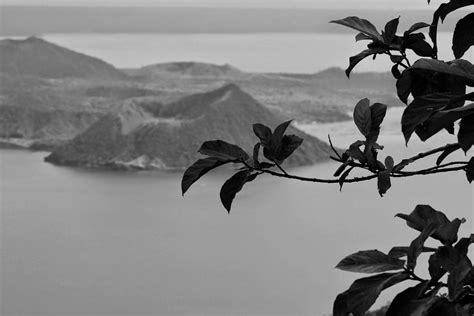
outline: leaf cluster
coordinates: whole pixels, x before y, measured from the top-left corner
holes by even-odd
[[[419,205],[409,214],[397,214],[396,216],[405,220],[409,227],[418,231],[419,235],[407,246],[395,246],[386,254],[377,250],[370,250],[362,251],[349,255],[339,262],[336,268],[352,272],[375,274],[355,281],[348,290],[338,295],[334,303],[333,316],[364,315],[375,302],[382,291],[396,284],[409,280],[417,282],[415,286],[410,287],[399,293],[394,299],[386,312],[386,316],[399,316],[422,315],[426,316],[443,315],[468,316],[474,312],[474,269],[472,263],[468,257],[468,248],[474,241],[474,236],[458,239],[458,230],[464,219],[449,220],[443,212],[438,211],[427,205]],[[422,279],[415,274],[415,269],[419,256],[423,253],[430,253],[429,261],[429,271],[430,279]],[[425,242],[430,238],[438,241],[440,245],[436,248],[426,247]],[[448,281],[442,282],[442,278]]]

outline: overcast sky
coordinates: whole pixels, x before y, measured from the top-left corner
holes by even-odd
[[[43,6],[48,5],[53,6],[57,5],[66,6],[174,6],[197,7],[243,7],[284,8],[367,8],[390,9],[411,8],[415,9],[422,8],[427,8],[427,0],[324,0],[0,0],[0,5],[22,5]]]

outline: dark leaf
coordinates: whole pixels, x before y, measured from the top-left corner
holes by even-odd
[[[248,154],[241,148],[239,146],[230,144],[226,142],[219,140],[209,141],[204,142],[199,150],[201,154],[213,157],[216,157],[225,160],[246,160],[250,158]]]
[[[402,62],[404,58],[402,57],[404,56],[398,55],[391,55],[390,58],[392,62],[398,64]]]
[[[375,302],[378,297],[383,290],[389,287],[406,280],[409,278],[408,274],[402,272],[400,273],[384,273],[357,280],[352,284],[348,290],[338,295],[334,303],[333,310],[333,316],[346,316],[351,313],[356,316],[364,315]]]
[[[220,198],[223,205],[230,214],[230,212],[232,203],[237,193],[241,191],[244,185],[248,180],[250,174],[249,170],[242,170],[235,174],[224,183],[221,189],[220,194]]]
[[[261,162],[259,166],[261,170],[262,169],[266,169],[271,168],[275,166],[276,165],[271,163],[265,162]]]
[[[439,226],[439,224],[433,223],[429,223],[423,230],[419,236],[412,241],[408,250],[407,257],[407,266],[410,270],[415,268],[418,256],[422,253],[422,250],[424,246],[425,241],[434,233]]]
[[[386,114],[387,109],[387,105],[380,103],[375,103],[370,107],[371,117],[371,130],[378,129],[383,121],[384,118]]]
[[[452,0],[447,3],[442,3],[435,12],[433,16],[433,20],[430,27],[429,33],[432,41],[434,45],[435,54],[437,50],[437,31],[439,20],[444,21],[447,15],[456,10],[465,6],[474,5],[474,0]]]
[[[398,28],[399,22],[399,18],[396,18],[386,23],[384,30],[384,35],[385,43],[389,46],[392,42],[396,34]]]
[[[394,78],[397,79],[401,78],[401,73],[398,68],[398,64],[394,64],[391,69],[391,72]]]
[[[339,177],[344,171],[348,165],[347,161],[346,163],[341,164],[335,172],[333,176],[335,177]]]
[[[412,75],[410,71],[409,70],[405,70],[398,79],[396,83],[397,93],[398,96],[401,101],[406,104],[408,102],[408,98],[410,94],[411,90],[412,82]]]
[[[408,288],[398,294],[394,299],[390,305],[386,313],[386,316],[419,316],[426,315],[427,310],[440,298],[434,295],[428,296],[423,295],[429,287],[429,281],[424,281],[413,287]]]
[[[280,153],[277,157],[277,161],[278,160],[282,161],[286,159],[303,143],[303,139],[295,135],[284,135],[282,141]]]
[[[474,179],[474,157],[472,157],[469,162],[467,166],[466,172],[466,176],[469,183],[471,183]]]
[[[253,163],[254,167],[259,167],[260,164],[259,159],[259,153],[261,145],[262,144],[258,143],[256,144],[255,144],[253,152]]]
[[[431,46],[428,42],[425,41],[425,36],[421,33],[415,33],[407,36],[404,41],[403,46],[405,48],[411,49],[412,50],[418,55],[422,57],[429,57],[433,56],[434,52],[433,48]]]
[[[390,172],[389,170],[386,170],[378,172],[377,176],[378,182],[377,180],[378,189],[380,196],[383,196],[390,188],[391,187]]]
[[[339,179],[340,191],[342,191],[342,188],[345,181],[347,177],[353,169],[353,167],[350,168],[343,173],[342,174],[340,178]]]
[[[360,251],[356,253],[350,255],[346,257],[337,264],[336,268],[347,271],[365,273],[377,273],[395,270],[403,269],[405,261],[387,255],[377,250],[368,250],[366,251]]]
[[[383,53],[385,51],[382,49],[368,49],[361,52],[360,53],[349,58],[349,65],[345,72],[347,76],[348,77],[349,77],[351,72],[357,64],[367,57],[369,56]]]
[[[459,149],[460,147],[458,144],[457,146],[453,146],[449,147],[445,150],[440,155],[437,159],[436,164],[438,166],[443,162],[445,158],[446,158],[452,153]]]
[[[474,72],[466,71],[470,65],[457,66],[459,65],[453,63],[449,64],[443,61],[438,60],[434,59],[420,59],[413,64],[412,69],[420,69],[447,74],[460,77],[470,82],[474,82]],[[470,64],[469,62],[465,61],[466,62]]]
[[[216,168],[232,161],[228,160],[223,160],[219,158],[213,157],[209,157],[207,158],[201,159],[197,161],[186,170],[184,174],[181,182],[182,194],[184,195],[191,185],[198,180],[198,179],[211,170]]]
[[[424,22],[419,22],[414,24],[404,33],[408,35],[423,28],[429,27],[431,25]]]
[[[355,38],[357,40],[355,41],[369,40],[373,40],[372,37],[367,35],[363,33],[358,33]]]
[[[436,280],[439,279],[443,271],[449,272],[448,279],[448,288],[450,297],[454,299],[461,290],[464,284],[464,280],[470,272],[472,268],[472,264],[467,256],[463,254],[456,249],[450,246],[444,246],[439,248],[430,258],[429,263],[429,270],[431,277]]]
[[[370,37],[373,40],[382,42],[383,40],[382,36],[377,30],[373,24],[367,20],[355,16],[351,16],[340,20],[335,20],[330,22],[348,27],[359,31]]]
[[[387,156],[385,159],[385,164],[386,168],[390,171],[394,168],[394,160],[391,156]]]
[[[446,128],[450,128],[454,122],[464,117],[474,114],[474,103],[461,107],[448,110],[439,111],[435,113],[427,120],[420,126],[418,126],[415,132],[419,137],[422,141],[425,141],[440,131]]]
[[[452,98],[452,96],[447,94],[433,94],[422,97],[419,97],[414,99],[406,108],[403,113],[401,122],[402,128],[403,133],[407,144],[412,135],[417,129],[421,125],[427,121],[435,112],[440,110],[447,106],[447,105]]]
[[[388,255],[393,257],[396,258],[406,257],[408,255],[409,247],[397,246],[398,247],[394,247],[389,251]],[[437,250],[434,248],[426,247],[422,247],[422,252],[434,252]]]
[[[472,114],[461,119],[460,124],[460,128],[458,134],[458,140],[459,144],[463,150],[465,152],[466,152],[471,148],[474,143],[474,114]]]
[[[292,120],[290,120],[288,121],[283,123],[276,127],[273,133],[272,139],[273,143],[273,147],[275,150],[275,152],[279,152],[279,150],[281,147],[282,142],[284,134],[289,125],[291,124]]]
[[[258,123],[253,125],[253,130],[256,136],[259,138],[262,145],[266,147],[271,146],[272,136],[272,132],[270,128],[262,124]]]
[[[453,226],[459,227],[456,221],[451,221],[447,218],[445,214],[432,208],[431,206],[427,205],[417,205],[413,211],[409,215],[403,214],[397,214],[396,217],[400,217],[406,221],[408,226],[412,228],[421,232],[431,223],[434,223],[438,225],[438,227],[432,235],[432,237],[444,243],[448,243],[458,238],[454,235],[454,231],[457,235],[457,230],[453,230]]]
[[[370,133],[372,128],[372,124],[370,104],[369,100],[367,98],[360,100],[354,108],[353,117],[355,123],[362,135],[366,136]]]
[[[474,43],[474,13],[471,13],[462,19],[458,21],[454,32],[453,39],[453,43],[452,47],[455,58],[461,58],[464,54]]]
[[[455,246],[455,249],[460,253],[467,256],[468,252],[468,247],[469,249],[470,244],[474,243],[474,234],[471,234],[469,238],[461,238]]]

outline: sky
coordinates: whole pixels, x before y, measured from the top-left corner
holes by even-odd
[[[53,6],[118,6],[148,6],[152,7],[161,6],[205,7],[228,7],[261,8],[359,8],[398,9],[402,8],[409,9],[427,9],[427,0],[323,0],[0,0],[0,5]],[[436,3],[441,1],[432,1]]]

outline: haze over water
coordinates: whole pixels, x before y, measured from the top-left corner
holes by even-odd
[[[264,177],[248,185],[236,200],[231,214],[227,215],[218,199],[219,188],[229,173],[214,173],[196,184],[183,199],[180,193],[180,174],[152,172],[148,173],[104,172],[53,166],[42,161],[45,153],[1,150],[1,156],[2,278],[2,315],[269,315],[321,315],[329,313],[335,296],[346,289],[353,279],[361,275],[338,271],[333,268],[342,257],[360,249],[379,249],[386,252],[394,245],[406,245],[417,235],[399,219],[392,217],[399,212],[409,213],[418,203],[430,203],[437,209],[446,210],[450,218],[465,217],[468,221],[461,230],[464,236],[473,230],[473,191],[462,173],[392,181],[394,186],[383,199],[378,196],[375,182],[345,186],[341,194],[337,186],[311,184]],[[429,147],[415,141],[405,150],[396,124],[402,111],[391,111],[381,141],[386,146],[385,153],[398,157]],[[316,136],[323,137],[330,132],[336,144],[346,145],[356,134],[351,123],[304,126]],[[295,170],[300,175],[330,176],[337,166],[333,162]],[[391,295],[382,295],[378,304],[389,301]]]

